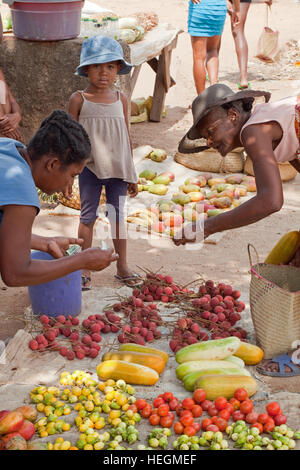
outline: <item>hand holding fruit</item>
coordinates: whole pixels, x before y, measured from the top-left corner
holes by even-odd
[[[135,183],[129,183],[128,186],[128,193],[131,198],[135,197],[138,193],[138,185]]]

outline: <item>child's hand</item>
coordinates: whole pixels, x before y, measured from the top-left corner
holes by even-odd
[[[0,118],[0,127],[2,131],[7,132],[11,132],[17,129],[18,125],[20,121],[20,118],[18,113],[14,113],[10,114],[6,114],[5,116],[1,117]]]
[[[128,193],[131,198],[135,197],[138,193],[138,185],[135,183],[129,183],[128,186]]]

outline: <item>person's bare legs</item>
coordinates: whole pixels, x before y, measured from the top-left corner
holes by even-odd
[[[193,53],[193,71],[194,81],[197,93],[200,94],[205,89],[206,73],[206,68],[205,66],[207,50],[207,37],[201,37],[191,36],[191,40]]]
[[[236,26],[234,26],[231,19],[231,25],[232,33],[234,40],[240,74],[240,83],[241,87],[248,87],[247,63],[248,65],[248,46],[244,31],[247,16],[250,5],[250,3],[240,3],[240,23]]]
[[[212,85],[218,82],[219,62],[219,53],[221,42],[221,35],[217,35],[219,36],[215,36],[207,38],[207,49],[206,66],[208,73],[210,85]]]
[[[84,250],[91,247],[92,246],[93,234],[93,230],[95,222],[95,221],[88,224],[84,224],[80,222],[78,230],[78,238],[82,238],[84,241],[82,246],[82,250]],[[91,273],[87,270],[82,270],[82,275],[86,278],[90,278]],[[90,288],[90,281],[86,280],[85,285],[84,287]]]

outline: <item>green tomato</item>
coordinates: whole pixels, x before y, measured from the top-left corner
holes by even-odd
[[[278,448],[282,447],[282,443],[281,441],[277,439],[277,441],[276,439],[273,443],[273,447],[274,445],[275,449],[280,449]]]
[[[159,445],[159,440],[155,438],[150,438],[149,440],[149,444],[151,447],[152,448],[157,448]]]
[[[167,438],[165,437],[161,437],[159,440],[159,446],[163,448],[164,449],[166,449],[168,444]]]
[[[200,448],[199,444],[195,444],[197,443],[191,445],[191,450],[200,450]]]
[[[185,443],[183,444],[181,444],[179,449],[182,450],[189,450],[189,446]]]
[[[294,436],[293,435],[294,439],[298,439],[296,440],[300,439],[300,431],[295,431]]]
[[[296,444],[295,440],[291,439],[290,438],[288,446],[290,450],[291,449],[295,448]]]
[[[163,434],[168,437],[172,435],[172,432],[170,428],[163,428]]]
[[[200,447],[201,446],[205,447],[208,446],[208,442],[204,437],[200,437],[199,440]]]

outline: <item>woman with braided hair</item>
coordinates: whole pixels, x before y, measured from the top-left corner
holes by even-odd
[[[40,209],[39,200],[36,187],[48,194],[62,191],[65,195],[69,195],[75,176],[81,173],[89,156],[91,148],[88,136],[83,127],[64,111],[56,110],[42,122],[41,126],[30,141],[27,147],[15,140],[6,138],[0,138],[0,275],[7,286],[26,286],[48,282],[80,269],[101,270],[117,259],[117,255],[113,254],[113,249],[103,250],[96,248],[91,248],[69,257],[63,257],[63,252],[72,244],[82,244],[83,240],[61,237],[50,238],[37,236],[32,234],[32,227],[34,220]],[[30,249],[36,249],[50,253],[57,259],[51,261],[31,260]]]

